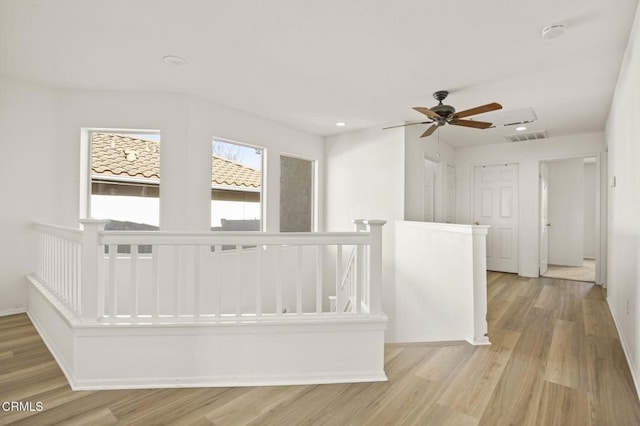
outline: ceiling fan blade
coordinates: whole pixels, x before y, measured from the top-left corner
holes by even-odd
[[[442,117],[438,114],[428,108],[424,107],[413,107],[413,109],[429,117],[429,118],[437,120],[437,119],[441,119],[444,117]]]
[[[431,135],[436,130],[438,126],[437,124],[434,124],[428,128],[420,137],[426,137]]]
[[[466,117],[474,115],[502,109],[501,105],[497,103],[491,103],[485,105],[454,113],[452,116],[453,119]]]
[[[490,127],[494,124],[487,122],[478,121],[466,120],[461,120],[455,119],[448,123],[454,125],[483,129],[485,129]]]
[[[386,127],[381,130],[383,130],[400,127],[411,126],[411,125],[426,124],[432,123],[434,121],[427,121],[423,122],[417,122],[407,123],[402,125],[398,125]]]

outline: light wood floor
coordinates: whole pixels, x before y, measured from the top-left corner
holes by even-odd
[[[528,279],[509,274],[490,273],[488,287],[491,346],[473,347],[467,344],[435,344],[389,345],[386,349],[385,369],[390,380],[386,383],[275,387],[214,388],[105,391],[71,391],[63,375],[25,314],[0,318],[0,401],[41,401],[45,407],[41,413],[0,412],[0,424],[58,424],[97,425],[101,424],[296,425],[302,424],[349,425],[569,425],[640,425],[640,407],[615,327],[600,288],[592,284],[548,279]]]

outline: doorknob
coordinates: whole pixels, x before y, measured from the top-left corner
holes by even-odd
[[[553,225],[551,223],[547,223],[546,225],[547,227],[551,227]]]
[[[475,225],[480,225],[480,222],[479,221],[475,221]]]

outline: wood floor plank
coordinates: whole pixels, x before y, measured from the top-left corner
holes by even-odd
[[[511,306],[512,301],[507,300],[499,298],[494,298],[490,303],[491,309],[488,309],[487,316],[487,320],[489,324],[495,324],[502,319],[507,312]]]
[[[520,425],[524,422],[532,400],[537,401],[541,387],[544,362],[539,358],[514,354],[508,361],[480,419],[479,424],[488,426],[499,425]]]
[[[491,326],[503,330],[521,331],[526,323],[527,314],[533,305],[534,299],[521,296],[516,296],[511,301],[511,303],[504,314],[494,323],[490,323],[489,332],[489,336],[491,341]]]
[[[374,407],[370,406],[357,417],[358,421],[353,424],[369,425],[374,426],[383,424],[412,424],[426,417],[423,412],[427,407],[435,404],[443,389],[443,385],[415,375],[409,375],[394,383],[382,396]]]
[[[534,307],[542,309],[551,310],[557,310],[559,306],[560,300],[561,291],[558,286],[550,285],[544,285],[542,288],[534,305]]]
[[[475,426],[479,424],[479,420],[477,418],[463,414],[440,404],[434,404],[422,417],[412,424],[414,425],[435,426]]]
[[[557,426],[575,425],[588,426],[592,425],[590,414],[589,401],[587,394],[579,390],[562,386],[551,382],[545,382],[537,413],[536,412],[535,423],[540,425]]]
[[[578,327],[576,323],[559,319],[555,321],[552,340],[545,368],[544,380],[575,389],[584,389],[583,384],[586,380],[586,376],[583,382],[581,360],[579,353],[580,346],[579,343]]]
[[[310,391],[301,393],[298,398],[294,399],[291,403],[285,406],[281,405],[250,422],[243,422],[243,424],[258,425],[281,425],[309,423],[308,420],[315,417],[325,409],[325,407],[333,405],[334,401],[340,399],[350,386],[349,384],[330,384],[332,385],[315,386]]]
[[[284,393],[280,391],[280,387],[262,387],[246,390],[234,398],[227,398],[232,396],[231,394],[225,395],[218,404],[217,402],[214,409],[209,409],[205,416],[209,420],[214,424],[219,425],[236,425],[246,423],[265,415],[278,407],[287,405],[289,401],[296,399],[304,393],[311,390],[312,386],[294,386],[290,388],[290,392]]]
[[[517,342],[520,337],[520,333],[507,330],[494,330],[491,338],[492,342],[491,346],[478,347],[468,363],[464,366],[440,399],[438,403],[459,412],[479,419],[482,415]]]
[[[118,421],[108,408],[100,408],[93,411],[82,414],[73,418],[68,419],[64,421],[65,426],[81,426],[92,425],[96,426],[101,425],[114,425],[118,424]]]
[[[449,383],[460,369],[471,357],[475,353],[475,348],[466,344],[450,346],[441,347],[435,350],[420,363],[416,368],[416,374],[426,379],[442,383]]]
[[[599,336],[609,338],[618,338],[618,334],[606,301],[596,300],[587,297],[582,300],[582,305],[585,322],[585,328],[588,335]]]
[[[622,349],[617,339],[590,335],[586,337],[589,380],[589,389],[592,412],[593,424],[601,426],[610,425],[632,425],[640,424],[640,407],[631,375]]]

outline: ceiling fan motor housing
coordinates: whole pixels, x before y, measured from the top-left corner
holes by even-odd
[[[431,108],[431,110],[439,115],[444,118],[449,118],[454,112],[455,114],[455,108],[449,105],[440,104]]]
[[[430,109],[436,113],[440,116],[446,120],[436,120],[440,126],[455,112],[455,108],[449,105],[445,105],[441,102],[448,96],[449,92],[445,90],[433,92],[433,96],[439,103],[435,106]]]

